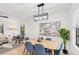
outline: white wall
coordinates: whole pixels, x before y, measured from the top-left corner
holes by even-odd
[[[71,19],[71,23],[72,21],[71,25],[70,29],[71,27],[70,31],[71,29],[71,38],[67,45],[67,48],[70,54],[79,54],[79,47],[76,46],[76,28],[75,30],[76,26],[79,26],[79,4],[73,4],[71,7],[70,11]]]
[[[17,34],[19,34],[19,28],[18,21],[16,20],[11,19],[7,18],[0,18],[0,24],[4,24],[4,35],[7,35],[5,36],[9,35],[13,35],[13,30],[12,32],[10,29],[11,27],[15,27],[16,29],[15,34],[14,32],[15,36]]]
[[[70,19],[69,15],[67,11],[60,11],[62,12],[58,12],[54,13],[56,12],[50,14],[49,12],[49,20],[47,21],[41,21],[44,22],[51,22],[60,21],[61,23],[61,27],[65,27],[69,29],[70,27]],[[37,22],[33,21],[33,18],[31,17],[27,18],[30,20],[26,20],[24,23],[26,24],[26,34],[34,36],[39,36],[39,23],[41,22]]]

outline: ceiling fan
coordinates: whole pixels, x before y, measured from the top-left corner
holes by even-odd
[[[9,17],[5,15],[7,14],[3,12],[0,12],[0,17],[4,18],[8,18]]]
[[[8,16],[0,16],[0,17],[4,18],[8,18]]]

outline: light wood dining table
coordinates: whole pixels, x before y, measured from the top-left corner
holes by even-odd
[[[54,40],[48,41],[50,40],[41,40],[41,42],[36,41],[39,39],[35,38],[30,38],[28,41],[32,43],[32,45],[39,44],[43,45],[44,47],[52,50],[52,55],[54,55],[54,50],[57,49],[58,43],[58,42]]]

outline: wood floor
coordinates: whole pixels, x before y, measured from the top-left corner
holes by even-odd
[[[3,55],[25,55],[24,51],[24,47],[25,48],[23,44],[21,45],[17,48],[13,49],[12,50],[2,54]]]

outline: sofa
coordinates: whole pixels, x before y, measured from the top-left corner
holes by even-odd
[[[8,42],[8,38],[4,35],[0,33],[0,44],[2,44],[6,42]]]

